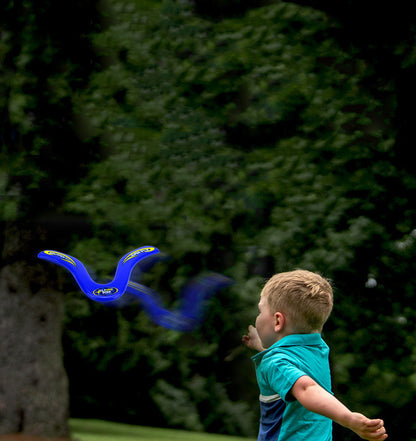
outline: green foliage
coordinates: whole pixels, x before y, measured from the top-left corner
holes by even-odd
[[[196,406],[189,393],[182,388],[176,388],[163,380],[157,380],[152,396],[163,414],[167,417],[172,424],[192,430],[201,431],[204,427],[199,420],[199,416]]]
[[[41,7],[32,1],[21,2],[5,1],[2,5],[2,13],[0,19],[0,186],[0,221],[12,222],[32,219],[45,210],[57,211],[69,184],[83,175],[88,162],[99,150],[85,144],[81,147],[73,127],[72,96],[74,89],[85,84],[89,72],[92,68],[89,62],[94,60],[85,36],[92,28],[95,2],[74,2],[62,22],[62,9],[57,9],[54,2],[43,2]],[[85,13],[86,21],[78,18]]]

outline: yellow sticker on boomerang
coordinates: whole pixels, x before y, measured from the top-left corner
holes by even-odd
[[[153,247],[144,247],[139,249],[138,249],[128,254],[123,261],[123,265],[124,264],[129,260],[135,257],[140,254],[150,252],[156,249]]]
[[[62,253],[55,251],[49,250],[45,250],[44,253],[51,256],[55,256],[60,258],[65,261],[73,265],[73,266],[77,267],[77,266],[73,259],[69,256],[63,253]]]
[[[116,294],[118,291],[118,289],[114,287],[109,287],[107,288],[100,288],[93,291],[93,294],[96,295],[101,295],[103,296]]]

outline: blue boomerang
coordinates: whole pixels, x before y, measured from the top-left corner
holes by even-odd
[[[39,253],[38,257],[64,267],[70,271],[81,289],[89,298],[97,302],[118,306],[123,302],[120,298],[127,291],[133,298],[139,300],[146,312],[154,323],[169,329],[186,332],[194,329],[198,326],[202,318],[204,310],[204,303],[217,291],[233,283],[232,280],[220,274],[214,273],[197,277],[187,284],[181,294],[181,301],[178,309],[172,311],[163,307],[161,297],[153,290],[143,285],[128,280],[135,265],[147,258],[160,252],[155,247],[145,246],[130,252],[121,258],[118,264],[115,277],[110,283],[100,284],[93,281],[85,267],[78,259],[63,253],[51,250],[46,250]],[[156,260],[149,259],[151,267]]]
[[[104,284],[100,284],[93,281],[82,262],[73,257],[63,253],[51,250],[46,250],[39,253],[38,257],[61,266],[69,270],[75,279],[82,291],[92,300],[102,303],[106,303],[116,300],[122,296],[126,290],[132,270],[138,262],[152,255],[159,253],[157,248],[150,246],[144,246],[130,252],[123,256],[118,263],[115,276],[111,282]]]

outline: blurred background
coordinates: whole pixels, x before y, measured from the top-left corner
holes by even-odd
[[[317,271],[333,281],[336,305],[322,335],[331,348],[334,392],[351,409],[384,419],[391,439],[415,440],[416,342],[415,328],[416,180],[414,156],[416,112],[416,15],[404,0],[389,4],[358,1],[298,0],[79,0],[59,2],[48,0],[3,0],[0,9],[0,433],[21,432],[53,436],[68,436],[68,418],[94,418],[143,425],[256,437],[259,413],[258,392],[249,349],[241,347],[241,336],[255,319],[259,293],[266,279],[277,272],[301,268]],[[161,295],[169,308],[176,307],[181,289],[190,278],[206,270],[220,272],[236,282],[211,298],[204,321],[198,329],[185,334],[155,326],[137,304],[115,309],[87,300],[66,271],[35,258],[42,249],[53,249],[78,257],[98,278],[111,277],[120,256],[142,245],[154,245],[169,257],[137,277]],[[358,439],[343,428],[334,426],[334,440]]]

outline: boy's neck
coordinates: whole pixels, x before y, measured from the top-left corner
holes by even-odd
[[[276,342],[287,336],[298,334],[296,335],[303,334],[316,334],[316,333],[320,334],[320,331],[318,330],[314,330],[309,332],[305,332],[300,330],[295,330],[285,329],[287,330],[283,330],[276,333],[277,338],[275,342]]]

